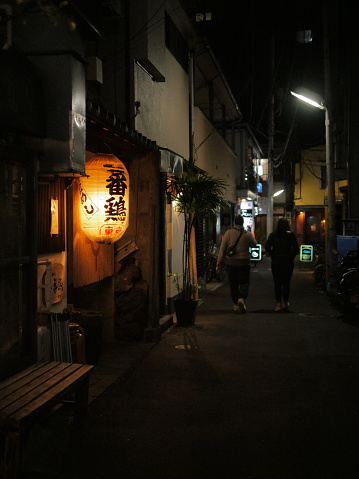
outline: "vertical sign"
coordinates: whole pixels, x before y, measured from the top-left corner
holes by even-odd
[[[254,228],[254,220],[253,201],[243,200],[242,200],[240,204],[240,213],[242,216],[244,220],[244,224],[243,225],[245,230],[249,230],[249,231],[253,232]]]

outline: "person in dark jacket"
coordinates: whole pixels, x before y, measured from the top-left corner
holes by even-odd
[[[290,283],[294,268],[294,260],[299,251],[299,247],[297,239],[294,233],[290,231],[289,222],[284,218],[279,218],[275,232],[269,234],[265,246],[265,250],[271,258],[271,267],[274,284],[274,291],[276,303],[275,307],[275,311],[289,310]]]
[[[225,263],[229,281],[231,298],[233,302],[233,312],[246,313],[245,299],[247,299],[250,282],[250,255],[249,248],[254,246],[258,243],[249,231],[243,229],[244,218],[239,215],[235,217],[235,224],[234,228],[227,230],[224,236],[221,244],[217,261],[217,267],[220,267],[223,262]],[[230,257],[226,256],[226,249],[234,245],[241,234],[239,241],[236,246],[234,255]]]

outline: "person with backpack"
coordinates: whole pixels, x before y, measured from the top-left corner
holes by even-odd
[[[248,295],[250,280],[250,257],[249,248],[257,244],[256,240],[251,233],[243,228],[244,219],[241,215],[237,215],[234,222],[235,224],[234,228],[227,230],[223,238],[218,255],[217,268],[219,268],[223,262],[225,263],[229,281],[231,298],[233,302],[233,312],[238,313],[246,313],[246,309],[245,300]]]
[[[265,246],[266,253],[271,257],[271,269],[274,282],[274,292],[276,303],[274,311],[278,312],[288,310],[289,306],[290,284],[294,268],[294,260],[299,252],[299,247],[297,239],[294,233],[290,231],[289,222],[284,218],[279,218],[275,231],[269,234]]]

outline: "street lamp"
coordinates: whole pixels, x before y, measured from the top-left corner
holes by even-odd
[[[284,189],[280,189],[282,190],[279,190],[272,195],[274,197],[276,197],[280,195],[284,192]]]
[[[325,105],[300,94],[295,93],[291,91],[292,95],[314,107],[318,108],[325,111],[325,126],[326,148],[326,167],[327,183],[328,205],[328,240],[329,258],[327,279],[329,290],[337,285],[337,255],[336,247],[337,249],[336,228],[336,203],[335,192],[334,169],[333,159],[332,158],[330,144],[330,125],[329,110]]]

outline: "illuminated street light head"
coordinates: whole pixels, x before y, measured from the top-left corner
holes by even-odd
[[[284,192],[284,189],[282,189],[278,191],[273,194],[273,197],[276,197],[280,195]]]
[[[321,103],[320,103],[302,94],[296,93],[292,91],[291,90],[291,94],[301,100],[317,108],[324,110],[326,110],[326,108],[321,101]]]

